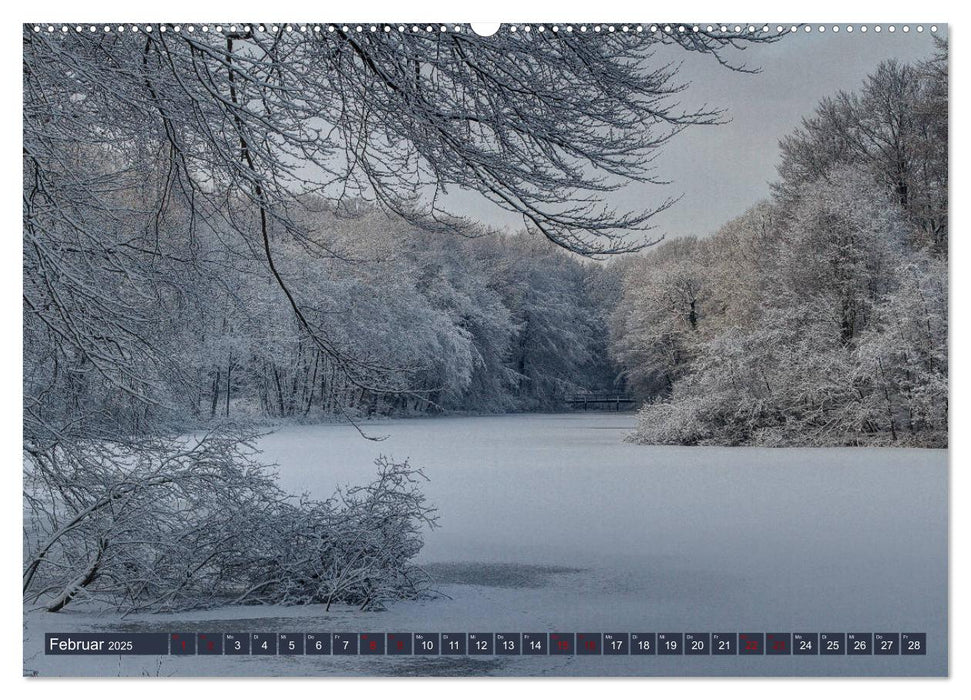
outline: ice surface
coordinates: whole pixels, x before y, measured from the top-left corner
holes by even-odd
[[[25,667],[43,674],[144,673],[167,675],[355,674],[732,675],[923,675],[947,673],[947,451],[940,450],[861,448],[808,449],[651,447],[621,441],[634,424],[630,414],[577,413],[398,420],[367,423],[367,432],[388,437],[380,443],[363,440],[351,426],[287,426],[262,440],[266,458],[278,463],[283,487],[327,497],[336,485],[368,482],[377,454],[409,459],[431,478],[425,490],[440,512],[440,529],[430,532],[421,559],[448,598],[395,604],[389,611],[364,613],[346,609],[245,607],[178,615],[129,616],[126,629],[186,631],[653,631],[928,632],[927,657],[770,657],[490,658],[455,661],[417,658],[298,658],[258,659],[166,658],[158,668],[154,659],[44,657],[36,652],[45,631],[107,629],[119,622],[86,613],[29,614]]]

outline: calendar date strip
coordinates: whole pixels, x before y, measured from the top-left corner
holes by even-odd
[[[546,632],[538,633],[467,633],[286,632],[218,633],[176,632],[153,633],[59,633],[45,634],[45,655],[113,655],[266,656],[289,655],[316,656],[364,655],[383,656],[539,656],[562,655],[629,656],[694,655],[698,656],[793,655],[926,655],[926,633],[610,633],[595,632],[575,633]]]

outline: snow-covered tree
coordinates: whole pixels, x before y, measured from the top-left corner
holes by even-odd
[[[861,165],[879,185],[886,188],[906,213],[913,226],[912,235],[915,242],[939,257],[947,256],[948,113],[947,44],[937,39],[938,53],[933,59],[913,65],[889,61],[880,64],[857,93],[842,92],[821,102],[814,115],[804,119],[800,128],[782,140],[777,191],[785,200],[804,184],[826,178],[835,166]]]
[[[906,444],[937,445],[946,442],[946,278],[944,264],[908,246],[908,218],[902,207],[864,172],[849,168],[833,169],[825,181],[805,185],[765,248],[760,265],[765,274],[755,309],[757,317],[734,326],[725,324],[696,346],[696,354],[669,395],[652,401],[641,411],[635,441],[683,444],[766,444],[773,445]]]
[[[662,244],[647,255],[624,266],[622,302],[617,305],[612,322],[613,334],[613,352],[619,364],[624,367],[628,384],[644,397],[668,393],[690,365],[695,353],[695,348],[702,338],[700,328],[704,323],[709,293],[705,270],[701,263],[698,239],[685,237]]]

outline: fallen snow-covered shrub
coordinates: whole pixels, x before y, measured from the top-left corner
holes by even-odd
[[[436,515],[418,486],[424,475],[404,462],[398,463],[381,456],[376,461],[378,477],[369,485],[340,490],[328,501],[301,500],[277,510],[252,544],[253,551],[234,560],[228,573],[233,580],[246,581],[247,585],[234,602],[298,604],[348,602],[365,609],[382,607],[388,601],[419,597],[428,592],[428,576],[410,563],[423,546],[422,529],[435,526]]]
[[[435,513],[420,490],[421,470],[379,457],[377,479],[369,485],[339,491],[328,500],[295,499],[278,488],[274,472],[258,462],[252,444],[238,436],[213,434],[180,442],[142,441],[130,445],[78,444],[25,453],[25,563],[23,582],[25,601],[56,612],[77,601],[97,602],[122,611],[171,611],[233,603],[252,604],[346,603],[374,609],[391,600],[417,597],[427,592],[427,577],[411,563],[423,545],[422,530],[435,525]]]

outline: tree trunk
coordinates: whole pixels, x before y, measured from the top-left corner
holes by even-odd
[[[216,369],[216,375],[213,384],[210,418],[214,417],[216,412],[219,395],[219,384],[221,376],[221,370],[218,366]]]
[[[229,360],[227,367],[226,391],[225,412],[226,417],[229,417],[230,413],[231,378],[232,366],[232,360]]]
[[[319,351],[315,356],[312,375],[309,384],[309,396],[306,401],[304,413],[305,417],[309,413],[313,400],[316,389],[316,380],[320,355]]]
[[[285,416],[285,409],[283,393],[278,370],[274,362],[273,366],[273,372],[277,393],[278,404],[280,415],[281,417]]]

